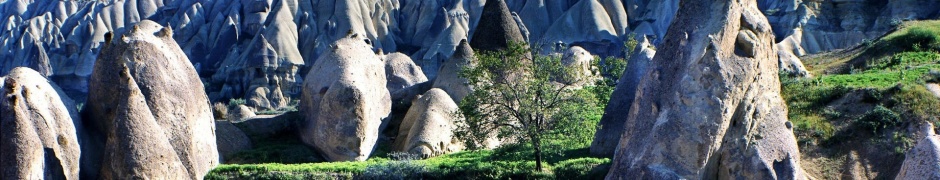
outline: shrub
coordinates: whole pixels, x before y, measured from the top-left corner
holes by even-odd
[[[238,99],[230,99],[228,105],[230,106],[228,107],[233,107],[241,105],[245,105],[247,102],[246,100],[241,98],[236,98]]]
[[[603,179],[609,170],[610,166],[610,159],[604,158],[577,158],[579,159],[574,159],[562,161],[554,165],[554,174],[557,179]]]
[[[369,180],[374,179],[378,180],[381,179],[393,179],[397,180],[412,179],[422,179],[424,175],[428,173],[428,168],[423,164],[418,163],[412,160],[403,160],[401,161],[392,161],[368,166],[362,174],[360,178]]]
[[[878,105],[872,110],[863,115],[863,116],[855,121],[860,126],[865,129],[870,130],[875,134],[879,133],[886,129],[898,126],[901,122],[901,118],[900,115],[890,109],[880,105]]]
[[[940,35],[936,32],[930,29],[922,27],[913,27],[908,30],[906,34],[903,34],[893,39],[894,46],[903,48],[906,50],[920,51],[922,48],[935,49],[933,50],[940,49]]]
[[[225,119],[228,113],[228,109],[230,109],[224,103],[218,102],[214,104],[212,108],[213,110],[213,114],[216,120],[217,119]]]

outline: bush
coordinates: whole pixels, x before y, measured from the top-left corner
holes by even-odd
[[[878,105],[872,110],[868,112],[855,122],[864,129],[871,130],[874,134],[878,134],[884,130],[890,128],[898,126],[901,122],[901,118],[900,115],[890,109],[880,105]]]
[[[213,114],[215,119],[225,119],[227,116],[229,107],[224,104],[224,103],[218,102],[214,104],[212,108],[213,110]]]
[[[228,105],[230,106],[228,107],[233,107],[241,105],[245,105],[247,102],[246,100],[241,98],[236,98],[238,99],[230,99]]]
[[[930,29],[922,27],[913,27],[908,30],[906,34],[903,34],[893,39],[894,46],[903,48],[910,51],[920,51],[925,49],[923,48],[931,49],[935,50],[940,49],[940,35],[936,32]]]
[[[383,179],[392,179],[396,180],[413,179],[423,179],[423,176],[428,173],[428,168],[423,164],[418,163],[412,160],[403,160],[401,161],[392,161],[384,163],[372,165],[368,166],[362,174],[360,178],[369,180],[376,179],[376,180]]]
[[[562,161],[554,165],[554,174],[556,179],[603,179],[609,170],[610,166],[610,159],[604,158],[577,158],[579,159],[574,159]]]

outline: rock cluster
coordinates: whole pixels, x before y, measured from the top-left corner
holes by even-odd
[[[20,67],[12,69],[8,75],[0,78],[0,136],[0,170],[0,179],[79,179],[79,160],[81,152],[76,127],[81,127],[81,122],[76,112],[75,105],[52,83],[44,78],[42,74],[29,68]]]
[[[83,151],[82,157],[83,161],[89,161],[88,167],[83,166],[83,174],[87,173],[88,178],[117,179],[137,178],[194,179],[202,178],[210,169],[218,165],[219,161],[214,130],[215,126],[207,95],[203,89],[203,85],[190,61],[173,39],[173,31],[152,21],[146,20],[112,36],[107,36],[108,42],[104,46],[90,77],[88,98],[86,110],[90,117],[92,142],[86,143],[90,151]],[[100,169],[100,173],[95,173],[95,169]]]
[[[800,154],[791,128],[787,127],[786,106],[779,94],[778,65],[770,25],[757,8],[755,0],[699,0],[681,2],[674,26],[669,27],[665,41],[638,86],[634,102],[626,115],[617,118],[625,118],[623,134],[613,158],[608,179],[802,179],[806,178],[800,165]]]
[[[399,133],[392,147],[394,151],[406,152],[426,158],[441,155],[446,153],[455,152],[463,149],[462,142],[455,138],[452,131],[455,127],[455,123],[459,122],[455,115],[458,109],[457,105],[442,89],[432,89],[415,99],[403,120],[399,129]]]

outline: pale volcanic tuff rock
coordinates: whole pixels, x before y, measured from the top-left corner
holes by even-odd
[[[524,43],[525,39],[517,23],[513,19],[509,10],[504,0],[490,0],[484,7],[480,23],[476,28],[476,30],[470,40],[470,46],[476,50],[485,51],[494,51],[503,50],[509,47],[509,43]]]
[[[413,86],[420,83],[427,82],[428,78],[424,74],[420,67],[415,64],[409,56],[401,53],[391,53],[393,54],[381,55],[379,56],[385,62],[385,72],[388,80],[386,86],[389,91],[393,92]]]
[[[300,129],[301,139],[307,144],[313,147],[323,155],[328,161],[363,161],[367,159],[376,145],[381,126],[391,111],[391,100],[389,92],[386,86],[385,66],[383,62],[371,49],[371,41],[357,34],[350,34],[347,38],[341,39],[331,45],[331,51],[318,58],[307,76],[305,81],[300,105],[306,120],[306,125]]]
[[[445,154],[462,150],[464,145],[457,139],[452,131],[460,119],[453,115],[458,109],[457,105],[443,90],[435,88],[428,91],[415,99],[400,126],[398,135],[392,147],[394,151],[406,152],[426,158]]]
[[[757,8],[755,0],[695,0],[681,3],[676,20],[667,32],[666,39],[638,87],[635,101],[626,118],[622,138],[615,153],[608,179],[629,179],[633,178],[650,179],[806,179],[800,164],[800,155],[792,130],[786,126],[786,107],[779,94],[778,65],[770,26]]]
[[[79,179],[79,160],[81,152],[79,143],[77,129],[82,125],[73,103],[53,84],[36,71],[28,68],[14,68],[6,77],[0,77],[0,91],[2,95],[0,102],[0,143],[0,166],[0,178],[5,179]]]
[[[84,177],[110,179],[143,178],[194,179],[202,178],[210,169],[218,165],[219,161],[214,130],[214,121],[207,96],[202,88],[191,88],[203,86],[194,68],[175,41],[171,37],[173,31],[152,21],[146,20],[128,28],[124,33],[117,33],[104,47],[97,61],[89,82],[89,94],[86,110],[92,120],[90,126],[97,130],[97,141],[102,142],[96,151],[85,151],[82,156],[83,160],[91,161],[90,166],[82,171]],[[99,166],[101,174],[93,174]]]
[[[900,171],[895,179],[899,180],[914,179],[940,179],[940,135],[936,135],[933,125],[928,122],[926,126],[922,127],[925,137],[917,142],[916,146],[908,151],[905,155],[906,156]]]
[[[454,54],[442,67],[440,71],[441,75],[436,78],[431,88],[439,88],[448,93],[448,94],[455,102],[459,103],[474,90],[467,79],[459,76],[460,71],[467,67],[475,65],[476,59],[474,51],[466,40],[462,40],[456,50]]]
[[[615,88],[598,125],[597,130],[590,149],[590,153],[595,155],[609,157],[613,156],[615,151],[619,144],[621,136],[624,131],[623,126],[629,111],[634,103],[637,87],[651,65],[656,51],[650,47],[649,41],[643,37],[635,47],[634,54],[629,57],[626,69],[619,79]]]

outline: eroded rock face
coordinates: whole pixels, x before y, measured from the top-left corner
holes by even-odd
[[[443,90],[434,88],[430,90],[414,100],[399,129],[399,133],[392,147],[394,151],[406,152],[426,158],[445,154],[446,153],[455,152],[463,149],[462,143],[455,138],[452,131],[459,120],[454,114],[458,109],[457,105]]]
[[[301,110],[305,113],[306,125],[300,131],[301,139],[307,144],[314,147],[318,151],[329,161],[363,161],[368,158],[375,146],[382,122],[389,114],[391,110],[391,100],[389,92],[386,86],[385,66],[383,62],[371,49],[371,41],[357,34],[351,34],[347,37],[332,44],[332,50],[318,58],[306,78],[301,101]]]
[[[606,107],[605,112],[600,121],[590,149],[591,154],[608,157],[613,156],[624,130],[624,123],[629,115],[628,110],[632,107],[636,93],[637,87],[651,65],[656,52],[651,48],[648,39],[642,38],[635,48],[634,54],[630,56],[627,67],[619,79],[618,82]]]
[[[81,152],[75,125],[81,126],[81,122],[76,113],[75,105],[54,85],[37,71],[23,67],[12,69],[8,75],[0,78],[0,92],[3,96],[0,102],[0,153],[0,175],[0,179],[79,179],[79,160]]]
[[[770,26],[758,9],[755,0],[700,0],[682,2],[673,26],[669,28],[664,43],[657,53],[649,70],[639,84],[635,101],[626,118],[623,134],[613,159],[608,179],[680,179],[806,179],[799,161],[800,156],[792,130],[786,127],[786,107],[779,94],[778,65]]]
[[[100,166],[100,174],[87,174],[89,178],[115,179],[138,178],[198,179],[203,177],[209,170],[217,165],[219,160],[214,131],[214,121],[205,90],[192,87],[204,87],[192,64],[172,38],[172,31],[152,21],[145,20],[114,36],[104,48],[95,65],[94,71],[90,77],[88,102],[86,108],[94,123],[90,125],[97,130],[97,141],[103,142],[99,151],[83,153],[83,157],[95,164],[86,171],[92,172]]]
[[[401,53],[393,53],[386,55],[381,55],[385,65],[385,71],[388,81],[386,85],[387,89],[391,92],[393,92],[413,86],[420,83],[427,82],[428,80],[421,68],[415,64],[409,56]]]
[[[580,87],[584,85],[589,83],[593,83],[594,78],[592,68],[592,63],[594,60],[594,56],[589,52],[578,46],[574,46],[567,49],[562,56],[561,61],[562,65],[572,71],[567,77],[563,77],[559,78],[559,82],[577,87]]]

